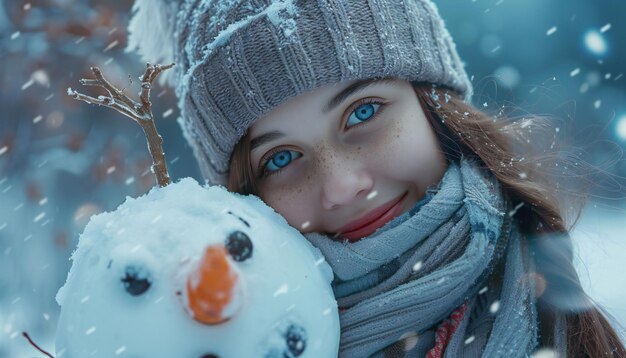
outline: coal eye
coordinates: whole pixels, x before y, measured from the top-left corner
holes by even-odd
[[[295,325],[290,325],[286,332],[285,336],[287,347],[292,356],[296,357],[302,354],[306,347],[306,342],[307,338],[305,329],[299,326]]]
[[[132,266],[126,267],[125,277],[121,279],[125,289],[130,295],[135,296],[140,295],[144,293],[149,289],[151,285],[150,281],[145,274],[140,274],[139,270]]]
[[[248,236],[244,233],[240,231],[235,231],[230,234],[226,240],[226,248],[231,256],[234,260],[240,262],[244,261],[248,259],[252,256],[253,248],[252,242]]]

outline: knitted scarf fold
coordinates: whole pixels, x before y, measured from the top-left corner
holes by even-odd
[[[325,256],[335,275],[333,287],[339,306],[343,309],[340,315],[341,326],[340,357],[422,357],[435,346],[438,326],[456,310],[454,329],[447,332],[444,357],[474,356],[497,357],[501,356],[514,357],[529,355],[537,345],[537,317],[534,294],[534,282],[525,274],[534,270],[525,243],[511,215],[511,205],[493,174],[479,168],[473,160],[463,158],[457,162],[451,162],[438,187],[429,189],[425,197],[411,210],[388,223],[373,234],[354,243],[334,241],[322,234],[310,233],[305,235]],[[467,310],[467,314],[458,315],[460,307]]]

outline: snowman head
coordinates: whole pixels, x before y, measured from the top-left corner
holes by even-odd
[[[58,293],[57,300],[62,307],[58,328],[56,347],[58,357],[269,357],[329,357],[338,355],[339,325],[337,307],[330,285],[332,272],[318,251],[280,216],[256,197],[231,193],[218,186],[202,188],[191,178],[163,188],[156,188],[146,195],[136,199],[129,198],[117,210],[93,217],[87,226],[72,257],[73,263],[66,283]]]

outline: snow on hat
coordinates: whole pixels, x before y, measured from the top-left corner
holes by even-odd
[[[205,179],[212,184],[226,185],[232,151],[254,121],[292,97],[321,86],[346,81],[388,77],[433,83],[451,88],[470,100],[472,87],[452,40],[432,0],[182,0],[178,2],[137,0],[133,8],[135,12],[129,27],[130,36],[128,49],[138,49],[145,61],[176,62],[174,76],[170,76],[169,83],[175,86],[181,115],[179,123],[187,140],[191,145]]]

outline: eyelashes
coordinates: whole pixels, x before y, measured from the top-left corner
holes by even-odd
[[[299,152],[291,150],[283,149],[279,147],[274,149],[273,149],[266,155],[266,159],[262,162],[261,171],[261,176],[264,177],[277,174],[283,170],[283,168],[290,164],[292,160],[294,160],[302,156]],[[268,170],[268,167],[278,167],[274,170]]]
[[[376,102],[366,102],[358,105],[351,113],[346,123],[346,128],[353,120],[358,122],[347,128],[352,128],[352,127],[366,123],[373,119],[378,113],[381,104]]]
[[[377,118],[384,108],[386,104],[381,99],[373,98],[364,98],[353,103],[346,111],[349,115],[345,122],[344,130],[352,130],[358,127],[362,127],[370,123]],[[260,162],[257,180],[281,173],[292,161],[296,160],[303,155],[297,151],[288,149],[282,147],[276,147],[263,156]]]

